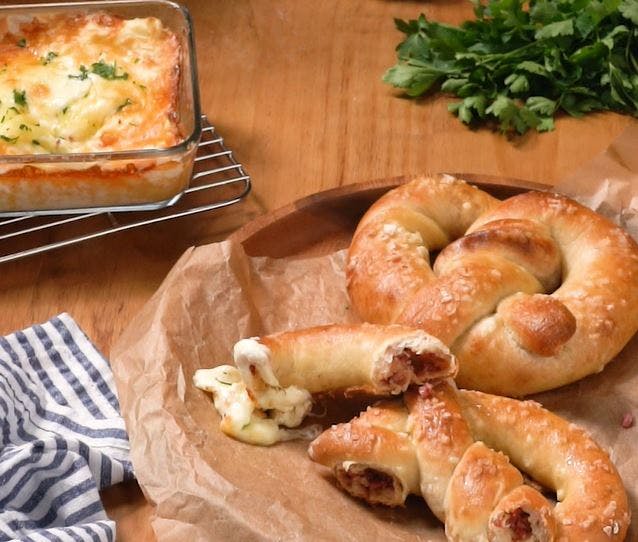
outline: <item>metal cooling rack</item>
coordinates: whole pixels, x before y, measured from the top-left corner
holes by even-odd
[[[235,159],[231,150],[227,149],[222,138],[204,116],[202,116],[202,135],[195,160],[193,176],[190,185],[178,202],[170,207],[155,211],[108,212],[104,211],[88,212],[84,214],[44,216],[28,213],[0,221],[0,264],[98,238],[111,234],[230,206],[242,200],[250,191],[251,181],[241,165]]]

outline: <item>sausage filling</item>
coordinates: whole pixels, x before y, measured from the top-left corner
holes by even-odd
[[[405,390],[412,383],[422,383],[428,379],[435,378],[443,372],[449,364],[447,359],[430,352],[417,353],[407,348],[394,355],[386,369],[385,376],[381,379],[381,383],[388,388],[391,393],[399,393]]]
[[[403,487],[400,481],[394,476],[379,470],[361,465],[352,464],[348,466],[340,466],[336,467],[335,472],[337,480],[347,492],[370,503],[377,503],[394,506],[403,504],[404,499],[403,492]]]
[[[532,536],[532,529],[529,517],[530,515],[519,507],[506,514],[504,521],[505,525],[511,532],[512,538],[512,542],[520,542],[526,540]]]
[[[431,379],[437,377],[449,367],[449,360],[434,353],[430,352],[424,352],[420,354],[417,354],[408,350],[409,361],[418,383],[422,383],[427,379]]]

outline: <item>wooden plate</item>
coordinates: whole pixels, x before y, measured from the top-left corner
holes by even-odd
[[[347,247],[351,237],[361,217],[371,204],[387,191],[414,178],[406,176],[400,176],[340,187],[311,195],[251,221],[233,234],[230,239],[242,243],[248,255],[253,256],[284,257],[320,255]],[[503,199],[528,190],[544,190],[549,186],[516,179],[474,174],[456,174],[452,175],[466,180],[498,198]]]

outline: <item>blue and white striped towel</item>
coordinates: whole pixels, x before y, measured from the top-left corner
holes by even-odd
[[[0,338],[0,415],[2,419],[2,446],[0,450],[0,540],[57,541],[111,541],[115,539],[115,524],[106,516],[97,490],[133,477],[128,439],[118,402],[110,366],[68,314],[62,314],[46,323]]]

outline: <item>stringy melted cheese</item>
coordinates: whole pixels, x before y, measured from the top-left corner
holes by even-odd
[[[250,397],[240,371],[235,367],[227,365],[223,365],[210,369],[201,369],[196,371],[193,378],[194,386],[213,394],[215,407],[222,418],[220,427],[225,434],[247,443],[266,446],[279,442],[298,438],[311,439],[317,436],[319,429],[316,425],[300,429],[285,429],[279,426],[280,420],[271,418],[258,408],[255,403]],[[273,390],[267,389],[265,401],[280,407],[284,411],[289,411],[291,402],[283,389]],[[307,407],[303,409],[295,409],[299,416],[295,420],[289,417],[287,421],[292,424],[299,425],[312,404],[308,403]],[[276,391],[272,396],[270,391]]]
[[[176,36],[156,18],[123,19],[103,13],[85,15],[52,17],[45,20],[4,20],[0,22],[0,128],[0,154],[69,153],[168,148],[181,140],[175,117],[179,71],[180,48]]]

